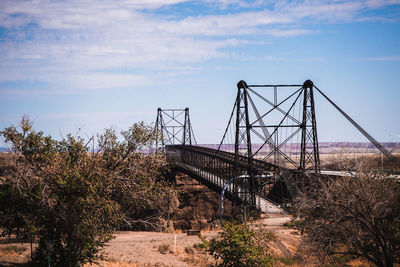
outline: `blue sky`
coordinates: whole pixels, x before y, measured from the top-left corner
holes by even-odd
[[[57,138],[69,132],[89,136],[111,126],[121,131],[136,121],[155,122],[157,108],[190,108],[191,118],[197,141],[201,143],[218,143],[226,126],[236,95],[236,83],[243,79],[250,84],[301,83],[310,79],[373,136],[380,141],[400,141],[400,0],[355,0],[351,1],[331,0],[277,1],[207,0],[203,1],[167,0],[72,0],[66,1],[34,0],[30,1],[0,0],[0,129],[16,124],[25,113],[34,121],[35,127]],[[322,99],[317,97],[317,114],[319,137],[321,141],[366,141]]]

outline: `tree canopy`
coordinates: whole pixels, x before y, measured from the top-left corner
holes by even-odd
[[[160,219],[164,215],[166,199],[172,191],[161,178],[166,165],[162,156],[157,154],[145,155],[138,151],[151,144],[155,137],[152,128],[141,123],[135,123],[132,127],[118,135],[114,129],[107,129],[98,136],[98,149],[89,153],[87,143],[83,138],[69,134],[59,142],[40,131],[35,131],[30,120],[24,117],[19,128],[12,126],[3,130],[1,134],[12,147],[13,167],[3,174],[4,180],[0,187],[1,226],[5,229],[5,233],[13,233],[38,244],[34,257],[34,261],[41,264],[49,254],[52,262],[58,266],[79,266],[98,259],[101,248],[110,240],[115,229],[123,227],[127,228],[142,227],[152,228],[159,227]]]

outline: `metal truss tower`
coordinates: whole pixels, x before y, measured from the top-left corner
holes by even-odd
[[[246,178],[236,182],[233,187],[238,188],[239,182],[242,192],[238,192],[243,200],[243,211],[245,215],[248,207],[255,207],[255,184],[254,175],[252,172],[252,152],[251,133],[250,135],[251,127],[249,117],[247,84],[242,80],[237,83],[238,90],[236,102],[236,118],[235,141],[235,168],[234,172],[236,177],[243,175],[247,176]],[[245,156],[248,158],[247,163],[247,173],[239,173],[239,156]]]
[[[301,139],[300,167],[300,170],[304,171],[308,169],[313,169],[316,174],[320,174],[320,165],[319,150],[317,132],[317,128],[315,112],[314,96],[313,89],[314,85],[311,80],[306,80],[303,85],[303,113],[301,127],[302,134]]]
[[[235,136],[235,154],[252,158],[258,158],[288,169],[296,169],[303,173],[306,172],[321,173],[317,126],[314,96],[314,92],[318,92],[334,107],[362,134],[378,149],[385,155],[390,158],[392,154],[362,128],[319,89],[314,84],[311,80],[307,80],[301,85],[297,84],[285,85],[247,85],[245,81],[240,81],[237,85],[238,91],[233,111],[219,148],[223,142],[226,136],[233,117],[236,111]],[[249,175],[249,203],[252,203],[253,193],[253,182],[251,170],[252,160],[248,160],[249,172],[245,175]],[[274,89],[262,92],[269,94],[270,100],[255,90],[257,88]]]
[[[189,108],[181,109],[165,109],[157,108],[157,117],[155,125],[155,130],[157,138],[156,147],[168,145],[173,145],[177,144],[182,145],[189,145],[196,144],[196,142],[190,120],[189,112]]]
[[[289,164],[296,169],[301,171],[312,170],[316,173],[320,173],[320,164],[314,98],[314,86],[312,80],[306,80],[303,85],[247,85],[245,81],[240,81],[237,86],[238,90],[237,98],[235,103],[236,113],[236,123],[235,154],[246,156],[253,159],[267,145],[269,149],[263,160],[273,159],[273,164],[283,166]],[[291,154],[286,153],[294,145],[287,142],[292,141],[297,134],[301,135],[299,151],[300,156],[300,160],[296,162]],[[278,100],[278,88],[293,87],[300,86],[300,88],[280,102]],[[273,100],[269,100],[258,93],[253,89],[257,87],[273,87]],[[261,116],[253,97],[256,97],[271,107]],[[252,134],[264,143],[260,146],[255,144],[255,153],[252,149],[251,135]],[[298,103],[302,116],[295,118],[294,108]],[[293,129],[292,133],[282,139],[282,132],[288,128]],[[275,112],[280,116],[277,122],[271,121],[270,116]],[[254,194],[252,188],[255,185],[252,178],[249,183],[250,195]],[[249,160],[249,171],[251,168],[251,160]],[[291,104],[289,99],[294,99],[294,100]],[[249,172],[249,176],[253,175]]]

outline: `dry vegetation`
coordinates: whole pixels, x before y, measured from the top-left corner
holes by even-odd
[[[108,244],[104,251],[108,256],[108,261],[101,261],[98,266],[211,266],[215,261],[209,256],[195,246],[202,241],[196,236],[189,236],[178,229],[174,230],[170,229],[171,233],[143,232],[119,232]],[[269,230],[273,231],[286,250],[274,242],[271,246],[271,252],[274,262],[274,266],[344,266],[369,266],[374,265],[357,257],[339,256],[333,257],[324,252],[315,249],[316,245],[302,235],[296,228],[297,222],[288,222],[291,216],[274,215],[277,217],[260,219],[255,224],[263,225]],[[198,222],[202,217],[211,219],[214,215],[208,215],[204,208],[213,210],[218,209],[218,194],[214,193],[187,176],[177,175],[177,187],[186,192],[193,192],[184,198],[177,197],[175,208],[186,207],[179,211],[175,210],[171,214],[180,214],[176,218],[180,221],[186,213],[197,214],[191,226],[199,226]],[[9,262],[19,263],[26,262],[29,258],[29,244],[14,243],[0,244],[1,247],[12,246],[25,247],[25,251],[21,254],[9,253],[0,249],[0,263],[5,265]],[[217,235],[216,231],[203,230],[202,234],[209,238]],[[173,253],[174,235],[177,234],[177,245],[175,253]],[[203,192],[202,196],[197,196],[199,192]],[[185,198],[186,204],[181,203]],[[177,226],[182,224],[178,222]]]
[[[59,142],[34,131],[29,121],[23,120],[21,133],[14,127],[7,128],[2,134],[13,144],[14,153],[0,153],[1,223],[5,234],[0,240],[0,265],[11,266],[27,264],[31,258],[30,240],[33,244],[33,254],[40,265],[44,263],[49,241],[53,247],[52,251],[57,257],[55,263],[61,266],[89,265],[103,254],[106,258],[98,262],[98,266],[211,266],[217,263],[199,244],[203,241],[196,235],[187,235],[184,231],[192,229],[203,230],[202,234],[207,241],[220,235],[219,229],[213,229],[218,218],[219,195],[187,176],[178,175],[176,180],[167,175],[163,158],[156,155],[147,156],[136,152],[138,148],[149,143],[153,137],[150,128],[139,124],[122,133],[123,141],[119,141],[116,133],[111,129],[98,136],[100,152],[89,153],[82,138],[70,136]],[[268,247],[274,266],[369,266],[375,264],[379,266],[394,266],[400,259],[400,190],[397,182],[387,176],[400,173],[399,159],[383,160],[378,156],[355,157],[344,153],[325,161],[325,168],[358,171],[357,177],[335,178],[322,180],[314,177],[293,205],[298,220],[290,221],[291,215],[272,214],[252,222],[251,229],[263,229],[273,232],[277,238],[262,246]],[[65,259],[72,259],[69,263],[64,264]],[[115,229],[126,230],[115,233]],[[227,200],[226,207],[232,206]],[[170,183],[174,179],[174,186]]]

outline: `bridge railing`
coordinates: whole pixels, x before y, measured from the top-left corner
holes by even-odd
[[[219,193],[225,183],[235,176],[249,176],[249,158],[244,156],[239,156],[235,160],[235,154],[229,152],[211,149],[206,147],[196,146],[174,145],[168,145],[166,149],[167,160],[171,163],[188,171],[210,187],[216,189]],[[251,171],[252,179],[254,179],[252,194],[265,195],[269,193],[261,191],[266,184],[275,182],[275,179],[280,179],[281,173],[288,170],[266,162],[254,159],[250,159]],[[242,179],[234,184],[226,191],[242,198],[247,198],[250,194],[250,178],[248,179]]]
[[[220,153],[216,154],[198,147],[179,145],[174,145],[172,146],[166,146],[167,161],[176,165],[180,164],[191,171],[195,175],[199,178],[204,178],[204,182],[209,183],[213,187],[222,188],[225,183],[232,177],[234,176],[234,158],[229,155],[223,155]]]
[[[236,163],[235,160],[235,154],[230,152],[224,151],[198,146],[176,145],[168,145],[165,150],[168,161],[178,167],[194,176],[203,183],[219,192],[221,191],[225,183],[235,176],[249,176],[249,158],[244,156],[238,156]],[[228,197],[239,198],[245,199],[252,194],[256,194],[261,197],[277,202],[284,202],[286,198],[294,198],[298,192],[297,180],[299,176],[299,170],[294,170],[288,169],[266,162],[252,158],[250,162],[253,182],[253,189],[251,194],[249,187],[250,179],[240,179],[240,181],[234,183],[226,190]]]

